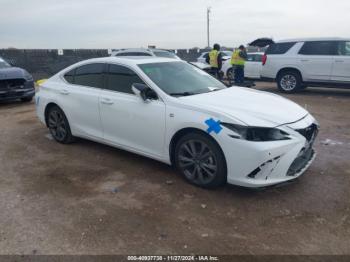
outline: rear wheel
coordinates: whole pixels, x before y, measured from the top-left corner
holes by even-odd
[[[219,146],[213,141],[205,135],[200,133],[193,133],[186,135],[179,140],[176,146],[175,153],[175,161],[177,169],[181,172],[185,179],[192,184],[205,188],[215,188],[226,183],[226,179],[227,175],[225,158]]]
[[[301,77],[299,73],[295,71],[284,71],[279,74],[277,78],[277,82],[279,90],[286,93],[294,93],[300,90],[302,86],[302,81]]]
[[[59,107],[55,106],[54,106],[50,108],[48,113],[47,120],[48,127],[53,138],[58,142],[64,144],[68,144],[74,141],[74,137],[72,136],[69,124],[67,119],[64,113]]]

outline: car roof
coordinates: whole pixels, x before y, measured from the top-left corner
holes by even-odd
[[[300,42],[317,41],[350,41],[350,38],[331,37],[313,37],[315,38],[309,37],[311,38],[304,38],[288,39],[277,41],[275,42],[277,43],[294,42]]]
[[[140,48],[129,48],[125,49],[122,49],[113,51],[116,53],[129,52],[146,52],[150,53],[154,51],[161,52],[170,52],[170,51],[162,49]]]
[[[156,57],[146,56],[133,56],[119,57],[112,56],[108,57],[96,58],[85,60],[80,62],[79,65],[95,63],[109,63],[113,64],[114,63],[118,63],[126,65],[134,65],[150,63],[172,62],[181,62],[180,60],[176,60],[169,58]],[[78,67],[78,64],[74,65]]]

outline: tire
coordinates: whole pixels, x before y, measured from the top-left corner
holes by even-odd
[[[72,143],[75,139],[71,132],[70,126],[68,121],[63,111],[57,106],[54,106],[49,109],[47,116],[47,124],[51,134],[54,139],[58,142],[62,144],[67,144]]]
[[[34,97],[25,97],[20,99],[22,100],[20,101],[25,102],[31,102],[33,98]]]
[[[283,92],[286,93],[294,93],[300,91],[302,86],[302,80],[301,76],[298,72],[294,71],[284,71],[280,73],[279,74],[277,78],[278,89]]]
[[[205,135],[198,132],[185,135],[177,142],[175,149],[175,165],[178,170],[189,183],[203,188],[210,189],[216,188],[223,185],[227,182],[227,171],[225,158],[223,153],[218,144],[206,135]]]
[[[232,67],[231,68],[227,70],[226,76],[228,80],[233,81],[234,79],[234,71]]]

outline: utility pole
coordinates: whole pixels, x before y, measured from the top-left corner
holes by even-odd
[[[207,46],[210,47],[210,19],[211,7],[207,7]]]

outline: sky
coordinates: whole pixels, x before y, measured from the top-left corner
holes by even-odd
[[[217,43],[230,47],[246,44],[260,37],[271,37],[275,40],[304,37],[334,36],[341,37],[350,37],[350,0],[212,0],[82,0],[0,0],[0,47],[59,49],[72,48],[120,48],[143,47],[154,45],[160,48],[178,49],[183,48],[203,47],[207,46],[206,11],[207,7],[211,7],[211,44]]]

